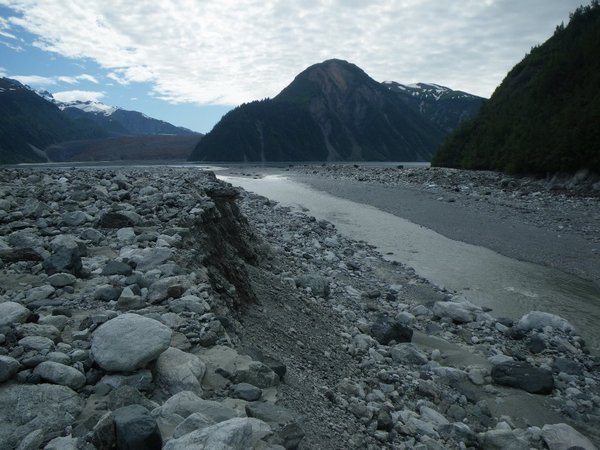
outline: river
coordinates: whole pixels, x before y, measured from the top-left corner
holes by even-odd
[[[555,269],[507,257],[486,248],[450,239],[434,231],[368,205],[339,198],[311,188],[281,175],[268,175],[262,178],[237,177],[218,175],[220,179],[293,208],[302,209],[319,219],[324,219],[334,224],[343,234],[356,240],[363,240],[375,246],[386,259],[398,261],[413,268],[418,274],[434,284],[448,289],[464,296],[473,303],[492,308],[494,316],[517,319],[533,309],[554,313],[569,320],[583,336],[593,354],[600,354],[600,327],[596,327],[600,320],[600,291],[593,283]]]

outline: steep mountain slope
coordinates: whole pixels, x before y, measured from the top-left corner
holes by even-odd
[[[458,128],[440,148],[433,160],[433,165],[474,169],[488,169],[518,173],[544,174],[558,172],[572,172],[586,168],[600,173],[600,4],[595,0],[588,6],[579,8],[572,16],[567,27],[559,26],[552,37],[542,45],[536,48],[511,70],[475,119]]]
[[[392,81],[382,83],[389,89],[399,95],[406,104],[412,107],[422,115],[445,131],[450,132],[459,126],[462,122],[471,118],[476,115],[486,99],[461,91],[456,91],[441,85],[425,83],[420,83],[405,85]]]
[[[372,79],[358,67],[345,61],[335,59],[313,65],[301,73],[275,98],[242,105],[225,115],[212,131],[201,140],[189,159],[207,161],[236,161],[365,160],[428,161],[445,134],[438,126],[423,117],[388,88]]]
[[[39,162],[47,160],[42,150],[49,144],[63,140],[105,137],[106,133],[93,122],[86,120],[72,120],[63,114],[58,107],[40,97],[34,92],[15,80],[0,77],[0,164],[27,162]]]

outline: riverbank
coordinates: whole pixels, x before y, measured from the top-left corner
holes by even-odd
[[[334,226],[256,195],[241,192],[194,168],[145,168],[0,170],[0,284],[0,404],[0,448],[37,448],[54,439],[53,445],[109,448],[116,442],[146,442],[146,448],[183,449],[197,446],[269,449],[490,448],[543,448],[557,444],[595,448],[575,428],[597,443],[600,399],[599,359],[587,353],[584,341],[564,318],[536,313],[517,321],[495,317],[483,308],[431,285],[407,266],[385,260],[368,244],[343,237]]]
[[[584,182],[585,190],[578,189],[578,185],[551,183],[547,181],[512,177],[496,173],[434,168],[412,168],[406,169],[344,166],[305,166],[297,165],[279,171],[298,181],[336,196],[372,206],[433,230],[449,238],[488,248],[508,257],[556,268],[594,282],[600,287],[600,199],[593,189]],[[264,173],[261,168],[246,173]]]

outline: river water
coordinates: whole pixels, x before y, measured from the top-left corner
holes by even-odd
[[[533,309],[554,313],[569,320],[583,337],[594,355],[600,353],[600,291],[593,283],[555,269],[507,257],[486,248],[450,239],[434,231],[368,205],[342,199],[314,189],[280,175],[269,175],[259,179],[217,175],[220,179],[276,201],[286,206],[302,209],[319,219],[324,219],[334,224],[341,233],[356,240],[363,240],[377,247],[386,259],[398,261],[411,267],[420,275],[436,285],[455,291],[474,303],[492,308],[494,316],[517,319]]]

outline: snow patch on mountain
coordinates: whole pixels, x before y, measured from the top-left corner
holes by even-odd
[[[62,102],[53,97],[51,93],[45,90],[43,91],[33,91],[46,100],[55,104],[59,109],[63,110],[67,108],[77,108],[89,113],[102,114],[109,117],[111,115],[120,108],[104,104],[104,103],[93,101],[82,101],[78,100],[69,102]]]

